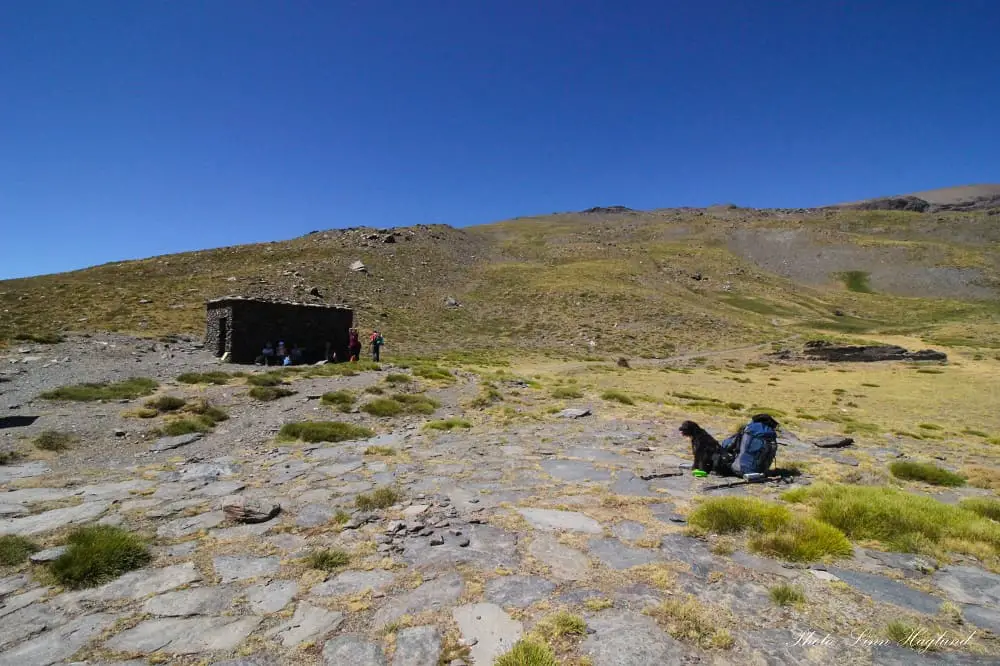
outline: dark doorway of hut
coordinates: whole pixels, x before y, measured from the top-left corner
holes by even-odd
[[[225,354],[228,340],[228,318],[224,317],[219,319],[219,332],[220,334],[217,341],[217,345],[216,356],[221,356]]]

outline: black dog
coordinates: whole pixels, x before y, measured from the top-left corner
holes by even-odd
[[[691,440],[694,459],[693,468],[710,473],[712,472],[714,462],[720,450],[720,444],[715,438],[693,421],[686,421],[681,424],[679,431]]]

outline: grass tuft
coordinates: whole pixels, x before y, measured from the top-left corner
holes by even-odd
[[[287,397],[296,394],[294,390],[278,386],[277,387],[267,386],[252,386],[248,392],[249,397],[260,401],[267,402],[277,400],[283,397]]]
[[[381,456],[394,456],[396,453],[395,449],[389,447],[377,446],[369,446],[364,450],[364,455]]]
[[[412,381],[412,377],[406,374],[398,373],[390,373],[386,375],[384,380],[386,383],[393,384],[404,384],[408,383]]]
[[[982,497],[980,498],[969,498],[962,500],[959,504],[960,507],[983,517],[996,521],[1000,524],[1000,500]]]
[[[283,374],[275,372],[266,372],[248,376],[246,382],[251,386],[266,387],[276,387],[286,382]]]
[[[178,410],[186,404],[186,401],[182,398],[174,396],[165,395],[153,399],[147,400],[144,404],[147,408],[156,410],[158,412],[170,412]]]
[[[56,344],[64,341],[65,339],[63,335],[53,332],[21,332],[14,335],[14,340],[28,342],[32,342],[38,344]]]
[[[334,407],[340,411],[345,413],[350,411],[355,401],[355,397],[353,393],[345,390],[324,393],[321,398],[321,402]]]
[[[361,406],[360,410],[373,416],[385,418],[396,416],[403,412],[403,406],[398,402],[389,398],[378,398],[368,402]]]
[[[633,398],[624,392],[616,390],[609,390],[604,392],[601,396],[604,400],[618,403],[626,405],[634,405],[635,403]]]
[[[52,430],[46,430],[39,434],[33,441],[34,446],[39,449],[53,452],[66,450],[79,441],[75,435],[68,433]]]
[[[25,537],[17,535],[5,535],[0,537],[0,566],[15,566],[20,564],[27,560],[32,554],[40,550],[39,546]]]
[[[455,376],[447,369],[436,366],[417,366],[412,369],[413,375],[419,377],[432,380],[453,381]]]
[[[776,605],[785,606],[799,605],[805,603],[806,598],[803,590],[801,587],[788,584],[780,584],[769,589],[769,594],[772,600]]]
[[[346,566],[350,563],[350,556],[346,551],[339,549],[329,549],[311,552],[305,559],[307,566],[312,569],[330,572]]]
[[[0,465],[9,465],[17,463],[24,458],[24,454],[16,450],[9,451],[0,451]]]
[[[242,373],[233,374],[221,371],[211,371],[202,373],[191,372],[182,374],[177,377],[177,381],[188,384],[202,384],[223,385],[228,384],[231,379],[238,376],[242,376]]]
[[[838,276],[849,291],[860,293],[874,293],[869,283],[869,273],[862,271],[848,271],[842,273]]]
[[[279,433],[279,438],[286,440],[299,440],[310,443],[323,442],[336,442],[367,439],[375,435],[374,431],[364,427],[342,422],[320,421],[305,421],[284,424]]]
[[[400,501],[401,497],[400,493],[392,487],[383,487],[368,493],[358,495],[355,499],[355,504],[358,509],[364,511],[370,511],[378,509],[384,509],[394,505]]]
[[[735,642],[727,629],[719,627],[719,611],[702,603],[691,594],[685,597],[668,599],[658,606],[648,610],[646,612],[663,625],[674,638],[693,643],[703,648],[730,649]]]
[[[466,420],[458,418],[448,418],[450,419],[430,421],[426,424],[425,429],[448,431],[458,428],[466,429],[472,427],[472,424]]]
[[[509,651],[498,656],[493,662],[493,666],[560,666],[553,652],[549,646],[538,640],[527,638],[516,642]]]
[[[890,472],[894,477],[904,480],[921,481],[932,485],[950,487],[956,487],[965,485],[966,477],[949,471],[932,464],[913,461],[897,461],[890,464]]]
[[[110,383],[86,383],[61,387],[41,394],[41,398],[49,400],[56,400],[86,402],[105,400],[133,399],[149,395],[158,387],[157,381],[147,378],[130,378],[120,382]]]
[[[125,573],[146,566],[152,559],[145,543],[137,536],[118,527],[107,525],[96,525],[80,528],[71,533],[68,538],[69,549],[52,563],[50,569],[55,578],[64,586],[74,589],[96,586],[111,580]]]
[[[552,390],[551,396],[556,399],[578,399],[583,397],[583,393],[574,387],[557,387]]]

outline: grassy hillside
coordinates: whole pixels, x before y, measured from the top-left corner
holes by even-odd
[[[332,230],[285,241],[201,251],[105,265],[75,272],[0,282],[0,340],[63,331],[118,330],[151,336],[203,332],[205,299],[231,294],[347,304],[355,309],[359,326],[384,329],[392,353],[434,353],[451,350],[535,350],[577,357],[621,353],[637,356],[662,356],[677,351],[768,342],[803,334],[915,334],[932,343],[1000,348],[1000,225],[996,210],[924,213],[830,209],[807,211],[761,211],[720,207],[702,210],[561,214],[460,229],[426,225],[387,231],[369,229]],[[357,259],[366,263],[367,272],[352,272],[348,266]],[[447,307],[447,298],[457,299],[461,307]]]

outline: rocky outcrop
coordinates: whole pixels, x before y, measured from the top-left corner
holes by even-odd
[[[875,346],[842,346],[823,341],[812,341],[805,344],[804,355],[808,358],[814,360],[823,360],[833,362],[867,362],[890,361],[943,361],[948,359],[945,353],[933,350],[922,350],[914,352],[909,351],[902,347],[893,345]]]

